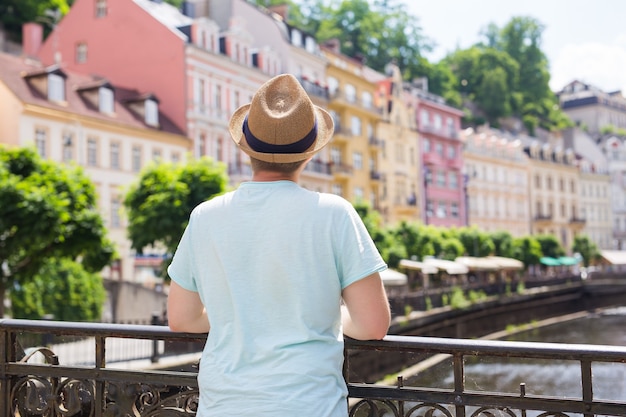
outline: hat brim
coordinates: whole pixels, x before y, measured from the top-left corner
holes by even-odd
[[[305,151],[301,153],[262,153],[251,149],[244,137],[242,128],[244,120],[249,111],[250,103],[237,108],[230,119],[229,130],[232,139],[241,150],[252,157],[266,162],[279,163],[286,163],[302,161],[314,155],[330,142],[334,131],[334,123],[332,118],[326,110],[314,105],[314,109],[317,122],[317,136],[315,142]]]

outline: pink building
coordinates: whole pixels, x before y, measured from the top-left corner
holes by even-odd
[[[161,104],[161,108],[181,130],[187,131],[185,114],[187,95],[185,72],[185,53],[186,39],[176,28],[191,25],[192,20],[179,13],[168,13],[169,5],[150,1],[116,0],[76,0],[70,11],[59,23],[54,33],[46,39],[37,54],[45,65],[57,64],[68,70],[105,77],[115,84],[155,93]],[[161,23],[154,18],[154,9],[160,9]]]
[[[423,211],[423,223],[444,227],[463,226],[467,224],[466,207],[465,177],[463,171],[462,143],[459,138],[460,124],[463,113],[459,110],[446,105],[443,98],[427,92],[427,88],[413,88],[412,94],[416,97],[416,121],[421,144],[424,204]]]

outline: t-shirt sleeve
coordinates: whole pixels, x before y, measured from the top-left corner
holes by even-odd
[[[170,278],[183,288],[187,290],[196,292],[198,291],[193,271],[193,256],[191,238],[191,233],[192,221],[191,219],[183,234],[177,248],[171,263],[168,268],[167,271]]]
[[[342,289],[357,281],[366,277],[376,272],[380,272],[388,268],[386,265],[361,219],[356,211],[349,202],[347,203],[346,214],[343,218],[343,223],[338,230],[337,243],[338,241],[337,249],[339,253],[337,260],[337,267]]]

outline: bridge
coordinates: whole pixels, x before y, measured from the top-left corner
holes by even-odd
[[[351,416],[446,417],[472,417],[501,415],[510,417],[595,415],[626,416],[626,400],[622,398],[594,398],[593,368],[596,364],[611,363],[626,364],[626,347],[612,346],[512,342],[461,338],[390,335],[381,341],[364,341],[346,340],[346,356],[345,375],[349,388],[349,408]],[[195,416],[198,402],[195,368],[156,369],[150,363],[140,369],[130,369],[112,356],[118,341],[139,341],[147,345],[162,344],[165,351],[196,351],[203,344],[204,335],[173,333],[163,326],[153,326],[39,321],[4,319],[0,324],[0,416],[104,416],[117,415],[140,416]],[[465,362],[492,357],[537,358],[547,360],[564,360],[576,363],[580,370],[581,391],[579,396],[571,398],[528,394],[523,383],[517,393],[475,391],[465,387]],[[405,386],[403,376],[398,376],[391,384],[356,376],[355,369],[361,369],[360,358],[373,354],[380,366],[394,366],[410,357],[414,363],[434,360],[442,355],[452,358],[454,379],[452,387],[437,387]],[[42,341],[61,340],[83,343],[88,340],[91,359],[79,365],[64,359],[51,349],[41,346]],[[588,299],[583,308],[608,299],[621,288],[622,299],[625,285],[613,280],[582,285],[574,292]],[[415,317],[415,323],[427,321],[424,317]],[[561,288],[564,294],[556,297],[574,297]],[[476,316],[476,311],[467,311],[469,316]]]

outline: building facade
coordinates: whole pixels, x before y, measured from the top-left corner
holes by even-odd
[[[564,87],[557,95],[559,98],[561,108],[579,127],[583,128],[593,135],[601,133],[602,129],[611,126],[614,128],[626,129],[626,100],[621,91],[605,92],[589,84],[575,80]]]
[[[528,178],[529,174],[527,157],[519,140],[512,139],[494,130],[488,130],[477,132],[470,128],[463,131],[461,135],[464,145],[463,153],[467,202],[468,225],[476,227],[486,232],[507,231],[516,237],[529,235],[531,222],[528,200]]]
[[[464,190],[462,143],[459,135],[462,112],[446,104],[442,97],[429,93],[423,82],[421,85],[411,85],[409,91],[416,99],[415,117],[421,145],[420,153],[422,158],[421,165],[423,169],[423,223],[444,227],[461,226],[466,225],[467,220],[466,211],[466,200]]]
[[[94,183],[98,196],[98,207],[110,236],[121,258],[114,270],[103,271],[106,277],[135,281],[134,266],[134,254],[126,232],[127,223],[123,215],[123,197],[128,186],[136,179],[139,172],[152,161],[183,162],[191,148],[191,141],[159,109],[159,103],[153,95],[119,87],[105,79],[74,73],[55,66],[42,66],[34,61],[0,53],[0,142],[9,146],[34,147],[41,157],[57,162],[81,166]]]
[[[382,105],[383,116],[376,129],[376,135],[382,142],[382,150],[380,154],[380,170],[382,174],[380,190],[380,213],[386,225],[394,225],[401,221],[414,222],[421,222],[421,169],[418,136],[414,115],[415,111],[410,95],[405,89],[403,80],[398,66],[394,64],[389,64],[386,73],[386,78],[378,82],[378,95]]]
[[[566,251],[570,252],[575,236],[583,232],[585,225],[585,219],[581,217],[580,192],[580,179],[579,170],[574,151],[570,148],[565,149],[535,140],[529,138],[524,145],[524,150],[528,157],[529,165],[529,189],[528,198],[532,220],[530,233],[534,235],[550,234],[556,237]]]

